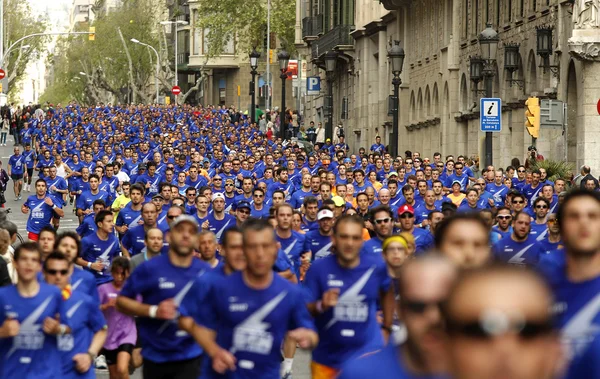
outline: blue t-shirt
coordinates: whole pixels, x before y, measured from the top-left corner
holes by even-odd
[[[116,221],[116,225],[119,226],[127,225],[128,229],[132,229],[134,227],[139,225],[139,223],[142,219],[141,212],[141,208],[138,210],[131,209],[133,204],[130,201],[124,208],[120,210],[117,216]]]
[[[304,199],[309,196],[315,196],[310,189],[307,193],[301,189],[293,193],[290,202],[290,206],[291,204],[294,209],[300,209],[303,204]]]
[[[64,178],[58,176],[53,179],[49,177],[45,178],[47,185],[48,193],[52,195],[57,201],[59,206],[63,207],[64,203],[63,198],[63,194],[50,188],[53,186],[58,190],[67,190],[68,188],[67,184]]]
[[[269,287],[259,290],[249,288],[243,279],[240,271],[226,278],[216,278],[210,289],[203,311],[200,324],[216,332],[216,343],[221,347],[231,352],[236,357],[237,366],[235,371],[220,375],[213,371],[209,361],[207,369],[202,375],[207,378],[264,379],[280,379],[281,346],[287,332],[299,328],[315,329],[313,321],[304,303],[303,291],[277,275],[273,275],[273,279]]]
[[[76,208],[82,210],[93,209],[93,205],[94,201],[99,199],[104,200],[108,205],[109,195],[107,192],[99,190],[97,194],[92,194],[91,190],[87,190],[77,197]]]
[[[492,194],[492,198],[496,207],[500,207],[500,206],[504,205],[506,197],[509,191],[508,187],[503,184],[499,186],[494,183],[487,183],[485,190]]]
[[[389,379],[442,379],[446,377],[435,375],[414,375],[408,372],[400,360],[401,348],[389,343],[386,347],[374,354],[370,354],[360,358],[351,360],[343,365],[340,375],[336,379],[362,379],[366,378]]]
[[[292,235],[288,238],[281,238],[276,233],[276,240],[281,243],[281,248],[287,256],[292,263],[292,270],[295,274],[299,274],[300,260],[302,253],[306,252],[305,247],[305,240],[306,236],[305,234],[301,234],[293,230],[291,231]]]
[[[552,252],[557,258],[554,264],[546,266],[543,272],[554,294],[555,300],[554,308],[556,322],[561,331],[561,339],[565,352],[566,357],[574,364],[573,372],[584,372],[588,369],[591,371],[598,368],[598,345],[597,341],[600,335],[600,276],[580,282],[573,282],[567,277],[566,270],[565,254],[561,252]],[[594,378],[597,376],[575,376],[570,373],[569,378]],[[591,348],[594,356],[592,360],[588,360]],[[583,363],[589,363],[589,367],[584,367]]]
[[[525,241],[521,242],[514,241],[511,235],[503,238],[491,247],[496,260],[510,264],[522,266],[533,266],[537,265],[540,255],[544,253],[536,242],[535,237],[530,235]]]
[[[96,233],[97,229],[97,225],[95,223],[95,218],[96,214],[95,213],[91,213],[84,216],[82,221],[81,223],[76,229],[77,234],[82,238],[83,238],[91,234]]]
[[[318,229],[307,232],[305,236],[305,244],[304,251],[310,251],[313,262],[315,260],[321,259],[331,254],[332,241],[331,236],[323,235],[321,234],[319,229]]]
[[[73,357],[77,354],[87,353],[95,333],[107,327],[105,318],[100,310],[99,305],[89,296],[81,292],[72,292],[71,296],[64,303],[65,313],[72,333],[57,337],[58,348],[61,354],[62,366],[62,374],[61,378],[68,378],[77,379],[81,378],[92,379],[96,377],[93,365],[86,373],[79,373],[75,368]]]
[[[375,351],[385,346],[380,327],[376,317],[377,307],[381,291],[388,291],[391,282],[385,262],[380,257],[370,254],[362,254],[358,266],[348,269],[339,265],[336,256],[332,255],[314,262],[308,271],[305,278],[304,283],[308,291],[308,302],[312,303],[322,299],[323,293],[333,288],[339,288],[340,292],[336,306],[315,317],[315,321],[319,335],[319,344],[312,353],[313,361],[334,368],[340,368],[342,364],[350,359],[366,353]]]
[[[113,259],[121,255],[121,251],[118,239],[114,234],[110,234],[106,241],[100,239],[96,232],[82,239],[81,243],[82,247],[82,251],[81,256],[85,261],[93,263],[100,260],[104,265],[104,271],[98,271],[86,268],[89,271],[93,274],[96,280],[96,284],[99,285],[113,280],[110,270],[110,265]]]
[[[120,294],[131,299],[141,296],[145,304],[157,305],[162,301],[168,299],[174,299],[175,304],[179,306],[197,278],[212,269],[199,259],[193,259],[190,267],[179,267],[172,264],[168,255],[161,255],[138,265],[126,282]],[[142,353],[144,358],[154,362],[161,363],[192,359],[201,355],[202,350],[188,334],[178,328],[177,320],[164,320],[141,317],[138,321],[138,333],[144,347]]]
[[[56,336],[45,334],[42,329],[44,320],[48,317],[54,318],[56,314],[60,314],[61,323],[69,325],[64,310],[64,304],[60,291],[57,287],[41,282],[39,291],[34,297],[22,297],[18,292],[16,286],[9,286],[0,288],[0,322],[2,323],[9,317],[17,320],[20,324],[19,334],[15,337],[0,339],[0,378],[16,378],[39,379],[58,378],[62,377],[60,361],[60,354],[58,349]]]
[[[34,162],[36,158],[36,155],[34,151],[32,150],[28,151],[23,151],[22,155],[25,157],[25,163],[27,168],[29,169],[33,169],[34,165]]]
[[[35,195],[30,195],[24,203],[29,209],[29,215],[26,228],[28,232],[31,232],[38,235],[44,226],[51,225],[51,221],[55,214],[53,208],[49,205],[45,203],[45,198],[40,199]],[[50,195],[45,195],[49,197],[57,206],[61,206],[55,198]]]
[[[363,243],[363,245],[360,252],[361,256],[365,254],[374,254],[377,256],[382,257],[382,248],[383,242],[379,237],[375,236]]]
[[[415,239],[416,250],[415,254],[420,254],[425,252],[431,248],[434,244],[434,240],[432,234],[427,230],[420,228],[415,227],[412,233]]]
[[[12,155],[9,159],[8,165],[12,166],[11,167],[11,174],[14,175],[23,175],[25,166],[25,157],[21,154],[17,155]]]
[[[220,220],[215,219],[214,212],[209,214],[207,219],[209,223],[209,230],[215,234],[218,243],[222,243],[222,238],[224,231],[235,226],[236,226],[236,220],[234,216],[224,213],[224,219]]]
[[[121,242],[122,246],[129,251],[131,257],[142,252],[145,247],[145,233],[144,225],[137,225],[128,230],[124,235]]]
[[[99,298],[99,294],[97,288],[95,277],[89,272],[81,268],[75,267],[72,274],[70,279],[72,292],[81,292],[88,295],[98,304],[100,303]]]

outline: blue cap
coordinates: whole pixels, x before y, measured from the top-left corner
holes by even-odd
[[[251,209],[251,206],[249,202],[245,200],[241,200],[237,202],[236,206],[236,210],[239,209],[244,208]]]

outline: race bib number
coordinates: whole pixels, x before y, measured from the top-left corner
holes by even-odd
[[[334,309],[334,318],[340,321],[353,322],[366,322],[368,318],[369,314],[369,308],[367,304],[360,302],[341,302],[336,305]]]
[[[270,354],[273,346],[273,337],[271,333],[254,329],[241,327],[234,330],[233,341],[233,348],[237,351],[244,351],[264,355]]]
[[[13,342],[13,346],[15,349],[30,350],[39,350],[43,348],[45,337],[43,333],[38,331],[22,331],[18,335],[14,337]]]

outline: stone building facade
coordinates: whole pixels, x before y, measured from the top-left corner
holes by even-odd
[[[600,15],[587,7],[591,6],[600,11],[600,0],[381,0],[314,0],[308,3],[297,0],[297,13],[303,20],[298,25],[296,42],[303,58],[309,61],[308,76],[320,76],[326,84],[323,55],[331,50],[339,53],[333,82],[334,101],[333,124],[343,123],[346,129],[347,141],[354,151],[372,144],[377,134],[385,144],[391,143],[392,118],[388,113],[388,97],[392,92],[392,75],[387,53],[393,40],[400,40],[406,54],[401,78],[398,151],[412,150],[430,158],[435,153],[484,157],[484,133],[479,132],[479,101],[483,84],[479,83],[477,92],[470,78],[470,58],[480,54],[478,36],[490,22],[500,38],[493,80],[493,95],[502,99],[502,131],[493,135],[493,161],[495,165],[506,167],[514,156],[523,161],[532,140],[525,128],[525,100],[531,96],[561,100],[567,104],[567,122],[564,128],[542,130],[536,144],[541,153],[548,158],[568,161],[578,165],[585,163],[600,169],[600,151],[595,144],[600,142],[600,119],[596,107],[600,94]],[[327,85],[323,84],[320,96],[307,96],[305,100],[305,120],[325,121],[323,107]],[[553,54],[548,59],[549,67],[543,68],[543,59],[537,52],[537,30],[551,26]],[[505,69],[504,44],[518,44],[518,69],[511,74]],[[347,117],[342,119],[340,109],[345,100],[348,105]]]

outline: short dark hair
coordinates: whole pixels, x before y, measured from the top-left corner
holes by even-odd
[[[564,198],[563,201],[559,207],[557,213],[557,219],[560,227],[562,231],[563,230],[565,219],[565,210],[569,203],[570,202],[576,199],[588,197],[594,200],[598,203],[600,203],[600,193],[583,189],[575,189],[567,194]]]
[[[114,272],[116,268],[122,268],[124,272],[129,272],[131,271],[131,267],[129,259],[125,257],[117,257],[112,260],[111,265],[111,272]]]
[[[456,213],[450,217],[446,218],[437,225],[435,232],[434,238],[436,247],[439,248],[445,239],[451,226],[456,223],[465,221],[469,222],[473,222],[480,225],[487,233],[487,227],[481,217],[476,213],[469,212],[465,213]]]
[[[273,238],[275,238],[275,232],[273,226],[265,219],[250,218],[244,222],[243,226],[241,230],[244,244],[246,244],[247,240],[247,234],[246,236],[247,231],[260,232],[264,230],[270,230],[273,234]]]
[[[337,219],[333,227],[333,232],[336,236],[340,225],[344,223],[352,223],[357,224],[361,226],[361,228],[364,228],[364,223],[363,218],[356,214],[352,215],[344,215]]]
[[[65,261],[69,266],[71,263],[65,255],[59,252],[54,252],[50,253],[46,258],[43,264],[43,270],[47,272],[48,263],[49,261],[54,260]]]
[[[111,216],[113,215],[112,211],[108,210],[102,210],[95,216],[94,221],[96,226],[98,226],[99,223],[104,222],[104,221],[107,216]]]
[[[42,236],[40,235],[45,232],[50,233],[56,238],[57,234],[57,233],[54,227],[50,225],[45,225],[45,226],[41,228],[40,233],[39,231],[38,236]]]
[[[376,213],[385,212],[390,216],[390,218],[394,219],[394,215],[392,211],[389,206],[385,205],[380,205],[371,209],[369,217],[372,223],[374,221]]]
[[[316,197],[312,196],[308,196],[304,198],[303,204],[305,207],[311,204],[318,204],[318,201]]]
[[[228,246],[229,236],[235,234],[241,234],[242,236],[242,230],[236,226],[234,226],[232,227],[227,229],[223,232],[222,239],[222,245],[226,247]]]
[[[17,247],[14,253],[14,261],[18,261],[23,251],[35,252],[38,256],[38,259],[41,263],[42,256],[40,248],[37,242],[28,241],[21,244]]]

